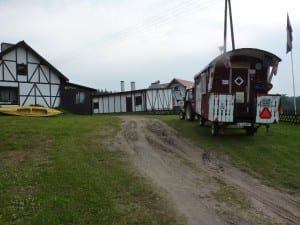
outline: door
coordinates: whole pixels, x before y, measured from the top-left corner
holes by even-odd
[[[126,97],[126,112],[132,112],[132,97]]]
[[[252,79],[250,73],[252,71],[247,68],[233,68],[232,71],[232,83],[231,81],[232,89],[232,93],[235,94],[235,115],[239,118],[243,118],[251,116],[252,110],[252,103],[251,94],[252,89],[251,86],[251,81]]]

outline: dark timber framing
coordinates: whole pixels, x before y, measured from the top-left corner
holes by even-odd
[[[14,87],[18,88],[18,104],[21,105],[41,105],[49,107],[56,107],[60,105],[60,101],[61,95],[60,96],[61,85],[66,82],[68,82],[68,78],[65,76],[34,50],[29,45],[23,41],[21,41],[14,45],[10,45],[0,53],[0,88],[10,87]],[[21,75],[17,68],[21,66],[25,67]],[[1,102],[0,105],[8,105],[13,104],[10,102]]]

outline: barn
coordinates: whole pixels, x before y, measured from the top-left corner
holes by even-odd
[[[16,44],[1,43],[0,62],[0,107],[16,105],[24,106],[31,105],[39,105],[47,107],[66,107],[66,111],[71,109],[72,113],[86,114],[91,112],[91,99],[90,97],[94,89],[89,88],[69,83],[69,79],[33,49],[24,41],[21,41]],[[65,93],[71,99],[72,99],[70,95],[73,94],[75,99],[73,104],[79,104],[79,107],[69,107],[66,100],[67,96],[63,96]],[[84,89],[85,94],[81,101],[77,102],[76,101],[77,92],[82,93]],[[73,88],[71,93],[67,91],[61,91],[69,89],[67,87]],[[88,102],[89,107],[86,106]]]

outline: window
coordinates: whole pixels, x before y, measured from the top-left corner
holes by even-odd
[[[75,103],[78,104],[83,104],[85,101],[85,93],[83,92],[77,92],[76,95]]]
[[[201,75],[200,82],[200,92],[204,94],[206,93],[206,73],[204,73]]]
[[[99,102],[94,102],[93,105],[93,109],[99,109]]]
[[[193,98],[193,94],[192,89],[188,89],[190,90],[187,90],[187,98],[188,100],[192,100]]]
[[[0,104],[18,104],[18,88],[14,87],[0,87]]]
[[[21,64],[17,64],[16,71],[17,69],[17,75],[27,75],[27,65],[23,63]]]
[[[181,91],[179,86],[176,86],[172,89],[174,89],[174,91]]]
[[[138,105],[142,105],[142,97],[141,96],[137,96],[136,98],[135,96],[135,105],[137,106]]]

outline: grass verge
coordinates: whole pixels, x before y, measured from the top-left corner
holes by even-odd
[[[0,211],[0,224],[100,224],[104,225],[119,224],[176,224],[175,218],[161,198],[156,194],[143,178],[137,176],[126,160],[124,153],[108,151],[107,147],[120,128],[120,121],[117,117],[105,116],[83,116],[65,115],[52,118],[35,118],[0,116]]]

